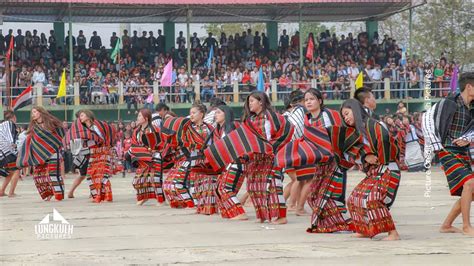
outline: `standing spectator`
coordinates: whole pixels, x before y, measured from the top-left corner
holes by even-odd
[[[130,114],[131,106],[133,105],[135,109],[135,114],[138,113],[137,102],[137,97],[135,88],[129,86],[124,94],[124,96],[127,106],[127,113]]]
[[[66,47],[66,49],[69,49],[69,30],[65,38],[64,43],[64,47]],[[74,36],[72,34],[72,46],[75,47],[76,45],[76,40]]]
[[[147,32],[145,31],[143,31],[141,36],[138,41],[139,49],[146,53],[148,51],[149,47],[149,41],[147,37]]]
[[[400,98],[401,99],[407,97],[408,81],[407,77],[409,76],[406,71],[405,67],[401,66],[398,69],[398,75],[400,83],[399,86],[400,94],[399,92]]]
[[[176,44],[178,45],[178,49],[185,49],[186,47],[186,39],[183,35],[183,31],[181,31],[180,30],[179,35],[176,39]]]
[[[0,54],[4,54],[6,51],[6,45],[9,45],[9,43],[6,44],[5,41],[5,37],[2,33],[2,31],[0,28]]]
[[[5,45],[7,50],[9,47],[11,38],[13,38],[14,39],[13,42],[15,42],[15,38],[13,35],[13,30],[11,29],[9,29],[9,33],[5,36]]]
[[[359,71],[358,67],[357,67],[355,62],[352,62],[351,65],[348,70],[349,77],[354,81],[356,80],[359,73]]]
[[[254,45],[254,35],[253,37],[251,29],[248,29],[247,32],[245,39],[245,43],[247,51],[252,49]]]
[[[110,45],[111,49],[114,49],[118,40],[118,38],[116,34],[116,32],[113,32],[111,37],[110,40]]]
[[[206,75],[203,80],[201,86],[202,86],[201,95],[201,99],[204,103],[205,102],[209,101],[210,98],[214,96],[213,86],[214,86],[213,82],[210,79],[208,75]]]
[[[32,78],[32,82],[34,86],[35,91],[42,90],[46,84],[46,77],[42,67],[37,65],[36,70],[33,74]]]
[[[254,51],[260,52],[261,48],[261,36],[260,36],[258,31],[256,31],[255,34],[253,43],[254,47]]]
[[[133,31],[133,36],[131,38],[131,46],[133,50],[133,51],[137,52],[140,49],[139,44],[139,40],[138,33],[135,29],[135,31]]]
[[[150,109],[150,111],[153,111],[154,105],[154,96],[153,92],[151,88],[147,88],[147,98],[145,100],[145,104],[144,108]]]
[[[160,54],[165,52],[165,37],[166,36],[162,35],[162,30],[158,30],[157,43],[158,53]]]
[[[195,99],[195,92],[194,87],[193,80],[190,76],[186,82],[186,96],[188,103],[194,103]]]
[[[300,40],[299,35],[299,31],[296,31],[294,35],[291,38],[291,48],[295,50],[298,50],[299,52],[299,44]]]
[[[79,30],[79,35],[77,37],[77,42],[78,50],[79,54],[82,54],[86,49],[86,45],[87,41],[85,36],[84,35],[82,30]]]
[[[186,101],[186,83],[188,79],[188,75],[185,71],[184,67],[181,67],[178,74],[177,78],[179,86],[180,101],[181,103],[185,103]]]
[[[281,46],[282,52],[286,52],[289,46],[289,36],[287,34],[286,28],[284,31],[283,29],[283,34],[280,36],[279,43],[280,48]]]
[[[371,74],[371,78],[373,82],[373,86],[372,87],[375,94],[376,99],[381,99],[384,97],[384,93],[382,89],[382,81],[381,83],[382,76],[382,72],[379,64],[375,64],[375,68],[372,70]]]
[[[148,44],[150,51],[150,52],[155,53],[157,50],[157,40],[155,36],[154,38],[153,31],[149,31]]]
[[[217,42],[213,36],[212,32],[209,32],[208,36],[205,40],[203,44],[203,46],[204,46],[210,49],[212,47],[214,47],[215,50],[217,46]]]
[[[192,50],[193,48],[193,50],[201,47],[201,45],[199,37],[197,37],[197,33],[195,32],[194,32],[192,37],[190,38],[191,48]]]
[[[47,39],[45,34],[43,33],[41,33],[40,38],[40,47],[42,51],[46,52],[47,50],[48,43],[48,39]],[[44,55],[43,57],[45,57]]]
[[[131,47],[131,40],[129,36],[128,35],[128,30],[124,30],[123,33],[122,37],[122,41],[123,49],[129,50]]]
[[[54,30],[50,30],[50,35],[48,39],[48,40],[50,51],[53,54],[57,53],[56,52],[57,45],[57,41],[56,39]]]
[[[19,48],[23,45],[25,44],[25,39],[24,41],[25,37],[22,34],[21,28],[17,30],[17,35],[14,39],[15,43],[15,47],[18,49]]]
[[[41,40],[39,36],[36,34],[38,33],[36,29],[34,29],[33,32],[32,40],[33,42],[33,46],[31,47],[36,48],[38,48],[40,46],[40,42]]]
[[[95,50],[96,53],[99,53],[102,46],[102,44],[101,37],[97,35],[97,31],[93,31],[93,35],[90,40],[89,43],[89,48],[92,48],[90,49]]]
[[[264,54],[268,54],[270,48],[269,45],[269,40],[265,33],[262,33],[262,43]]]

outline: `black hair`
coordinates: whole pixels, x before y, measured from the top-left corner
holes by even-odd
[[[158,103],[155,108],[156,112],[157,110],[158,112],[163,110],[168,111],[170,110],[168,106],[164,103]]]
[[[216,107],[220,105],[226,105],[226,103],[220,98],[213,96],[215,97],[213,97],[209,100],[210,106],[211,107]]]
[[[259,91],[252,91],[247,97],[245,101],[244,108],[244,113],[242,117],[242,121],[244,121],[254,113],[250,111],[249,102],[250,97],[254,98],[261,102],[262,104],[262,112],[270,111],[274,111],[269,98],[267,94],[263,92]],[[254,114],[257,115],[259,114]]]
[[[223,126],[224,128],[224,132],[227,134],[231,132],[231,131],[235,129],[234,116],[234,114],[232,108],[226,105],[218,105],[220,106],[215,107],[225,113],[225,121]],[[217,128],[220,129],[220,125],[218,123]]]
[[[459,87],[461,92],[463,92],[467,84],[472,84],[470,85],[474,86],[474,72],[465,72],[460,75],[459,82]]]
[[[364,109],[361,103],[358,101],[354,99],[349,99],[345,101],[344,101],[341,107],[340,112],[342,116],[342,109],[344,108],[348,108],[352,110],[355,125],[354,126],[359,132],[361,134],[365,136],[366,134],[365,124],[368,118],[369,118],[368,114]]]
[[[371,88],[365,86],[360,88],[355,91],[354,98],[356,99],[363,105],[366,99],[370,97],[370,95],[372,92]]]
[[[322,109],[324,106],[324,99],[322,94],[320,90],[315,88],[309,88],[304,94],[305,97],[307,93],[308,94],[311,94],[316,97],[316,98],[320,100],[320,108]]]

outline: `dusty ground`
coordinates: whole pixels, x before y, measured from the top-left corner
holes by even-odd
[[[17,192],[20,196],[16,198],[0,198],[0,262],[5,265],[20,264],[139,264],[194,264],[211,265],[215,264],[238,265],[285,265],[289,264],[312,265],[338,264],[345,265],[425,265],[474,265],[474,239],[458,234],[439,234],[438,228],[455,199],[449,196],[445,178],[438,169],[431,174],[431,197],[425,197],[426,177],[425,173],[403,173],[401,185],[392,213],[403,241],[389,242],[378,241],[381,236],[373,240],[352,238],[346,234],[309,234],[304,231],[309,225],[309,217],[298,217],[289,212],[289,224],[280,226],[255,224],[255,215],[252,207],[246,208],[251,220],[243,222],[225,221],[216,215],[210,216],[195,215],[192,210],[177,210],[166,207],[157,207],[150,203],[140,207],[135,205],[134,192],[131,182],[131,176],[124,178],[120,175],[112,179],[114,203],[92,204],[88,198],[88,188],[85,183],[80,186],[74,199],[67,199],[61,202],[42,202],[30,177],[19,183]],[[71,240],[37,240],[34,228],[53,208],[57,209],[67,221],[75,227]],[[349,192],[362,176],[357,172],[350,172],[349,177]],[[70,175],[66,181],[67,188],[75,176]]]

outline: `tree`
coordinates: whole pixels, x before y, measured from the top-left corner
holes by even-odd
[[[439,59],[442,53],[446,56],[449,61],[455,61],[463,64],[467,64],[474,61],[474,38],[472,12],[474,6],[472,0],[438,0],[434,1],[430,1],[426,4],[413,10],[412,49],[413,55],[426,61],[434,61]],[[391,16],[380,24],[380,35],[387,34],[397,40],[400,46],[408,47],[409,41],[409,10]]]

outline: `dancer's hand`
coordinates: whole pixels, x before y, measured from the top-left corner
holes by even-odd
[[[375,155],[369,154],[371,155],[367,155],[365,158],[365,161],[370,164],[374,165],[378,163],[378,159]]]
[[[469,141],[461,138],[460,138],[453,140],[453,144],[458,145],[456,146],[464,147],[469,145],[470,143]]]

